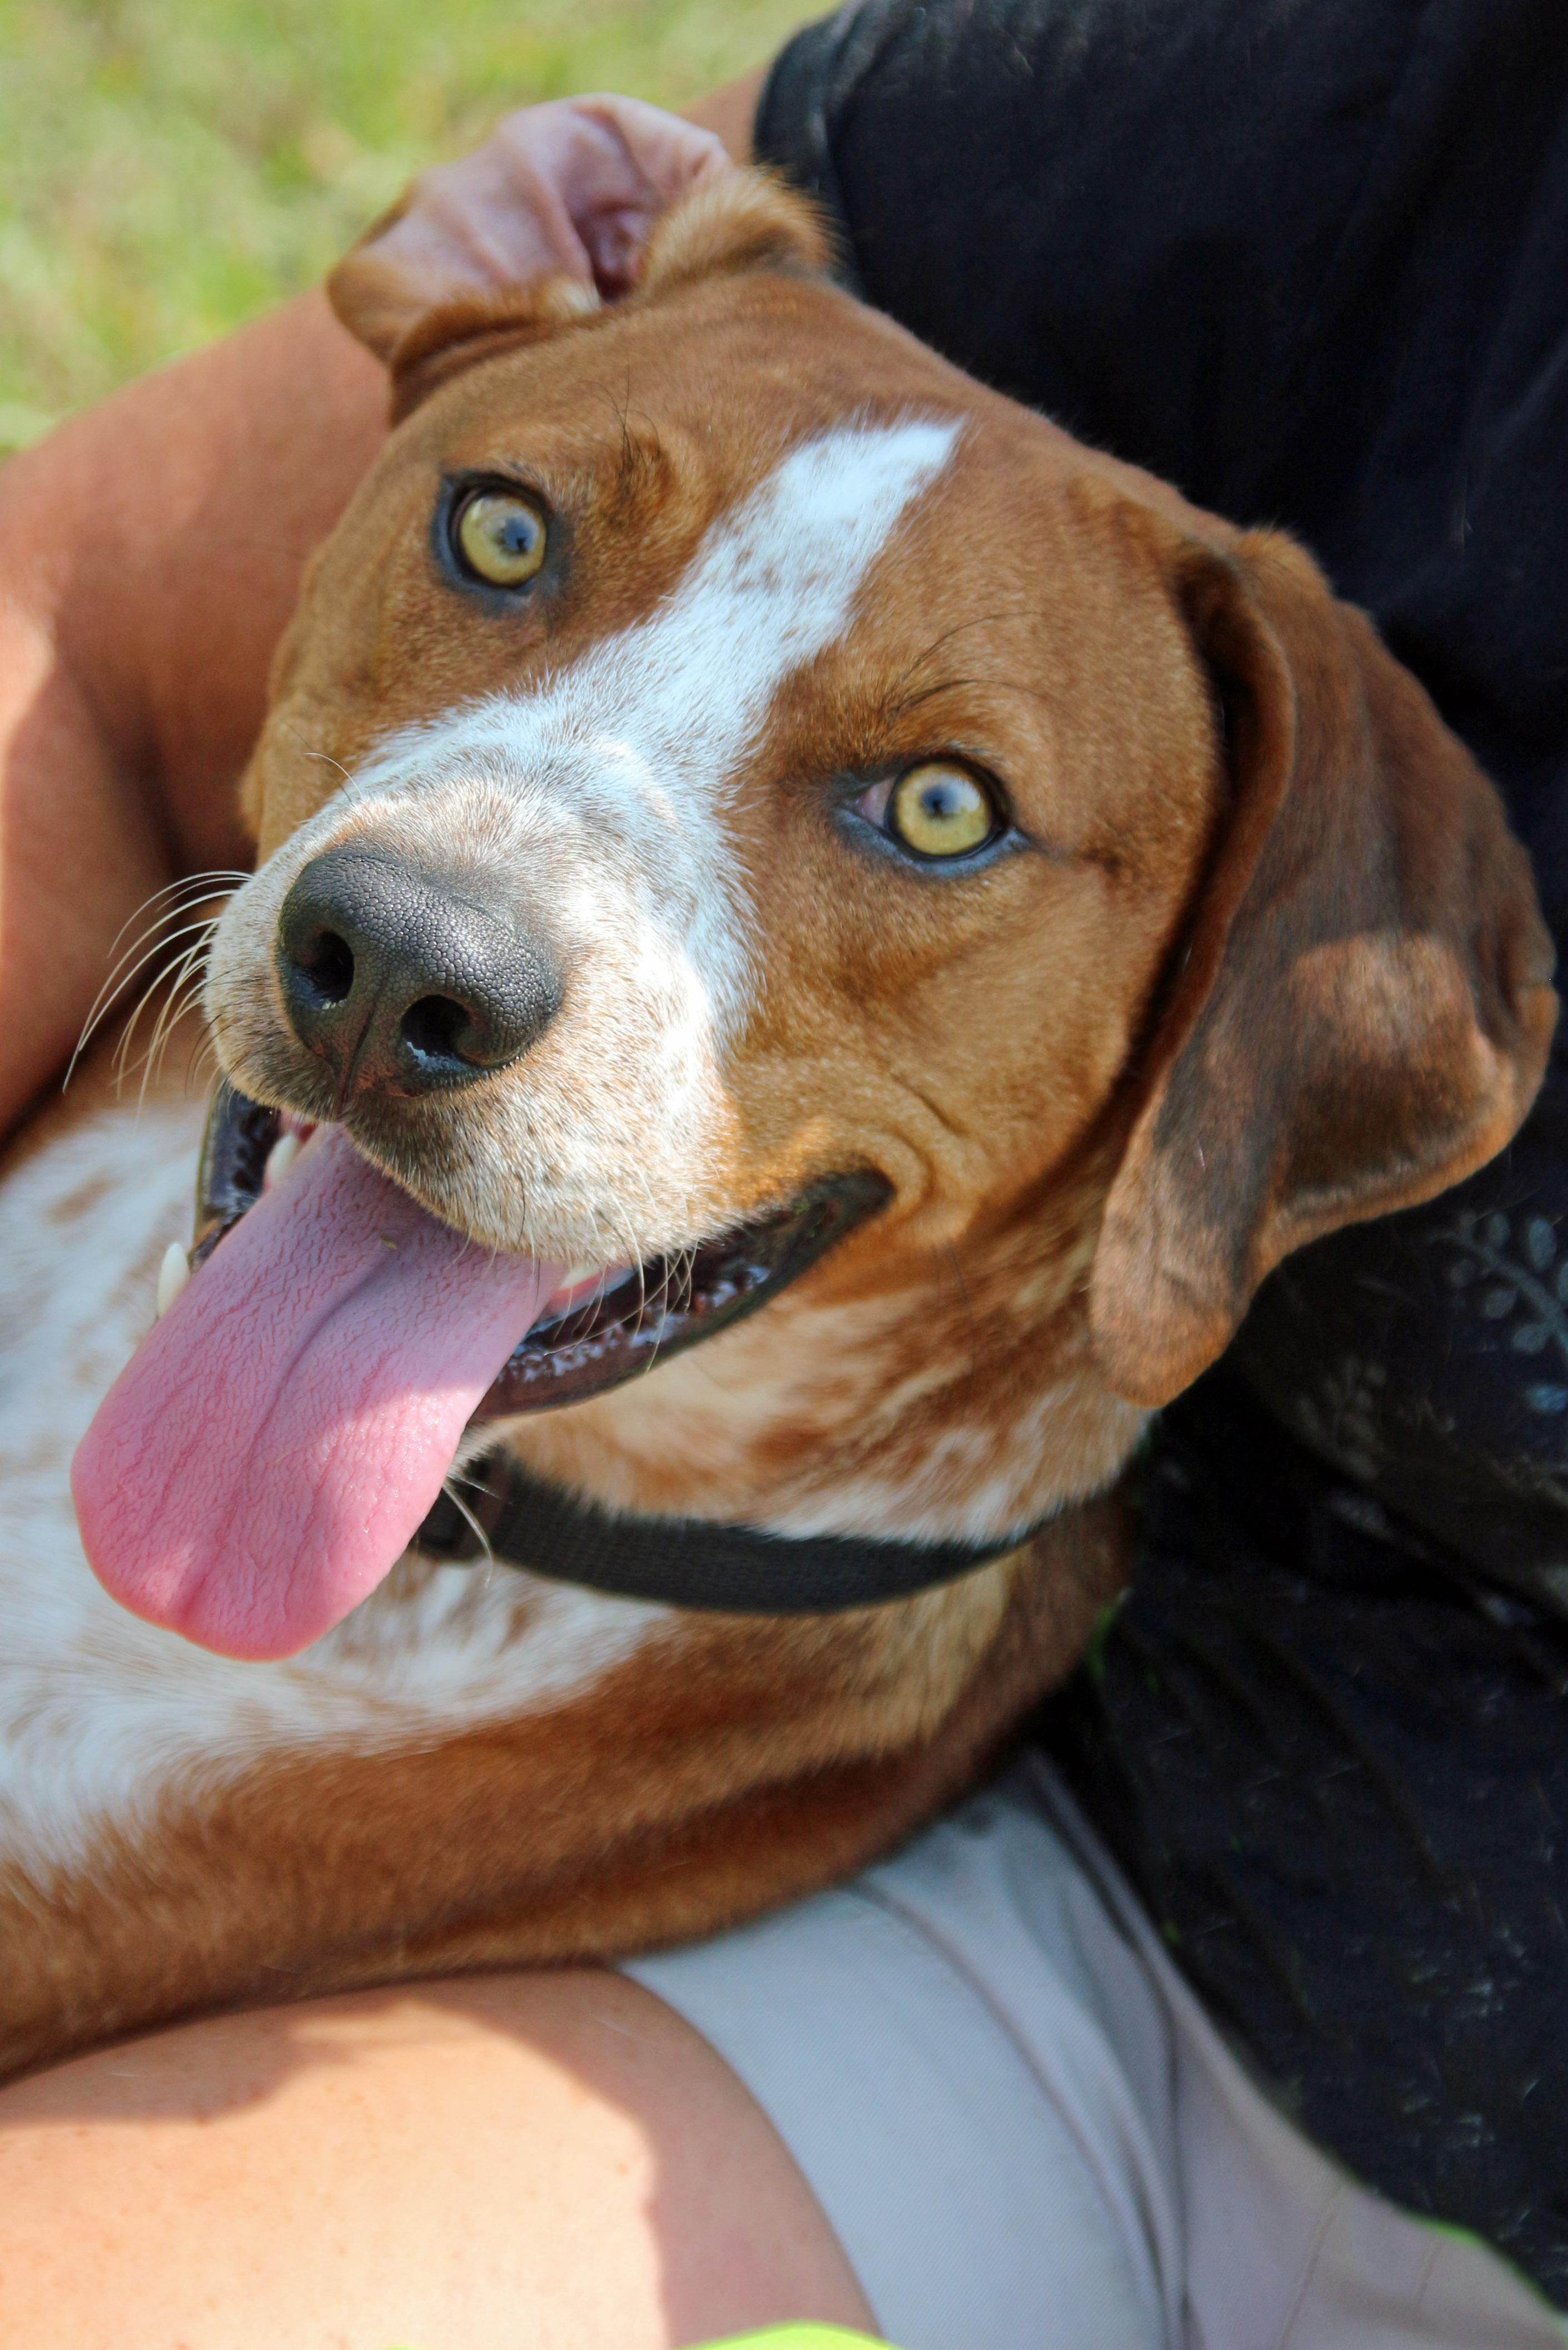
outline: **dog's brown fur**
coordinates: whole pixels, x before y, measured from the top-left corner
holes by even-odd
[[[407,1752],[288,1758],[167,1808],[151,1836],[118,1846],[45,1902],[22,1872],[0,1876],[0,1955],[6,2069],[37,2064],[117,2033],[213,2006],[257,2003],[469,1968],[599,1958],[698,1935],[851,1873],[960,1793],[995,1752],[999,1731],[1038,1693],[1042,1659],[1078,1654],[1123,1571],[1121,1510],[1110,1500],[1076,1513],[1041,1543],[1032,1570],[992,1570],[986,1606],[937,1593],[913,1604],[892,1643],[872,1611],[815,1625],[699,1624],[660,1656],[641,1654],[570,1706]],[[957,1614],[957,1642],[949,1648],[938,1627]]]
[[[337,275],[338,306],[390,362],[404,423],[319,559],[275,671],[274,711],[247,785],[263,858],[281,847],[389,732],[479,693],[556,674],[670,593],[708,527],[800,442],[852,415],[958,414],[967,429],[940,489],[901,525],[846,637],[780,690],[726,816],[749,880],[761,987],[722,1071],[723,1144],[688,1198],[691,1229],[719,1230],[826,1171],[871,1163],[893,1184],[890,1207],[761,1315],[635,1386],[507,1430],[529,1465],[616,1506],[857,1532],[973,1534],[1063,1513],[1032,1549],[922,1599],[824,1622],[682,1621],[568,1704],[411,1752],[279,1754],[217,1791],[185,1785],[39,1903],[16,1873],[0,1943],[8,2061],[36,2062],[98,2035],[207,2004],[385,1981],[433,1969],[603,1953],[703,1931],[839,1876],[926,1817],[979,1768],[1031,1700],[1073,1665],[1121,1573],[1112,1488],[1144,1419],[1219,1355],[1270,1266],[1316,1233],[1430,1196],[1503,1145],[1539,1084],[1554,1012],[1546,933],[1495,795],[1412,681],[1288,541],[1235,530],[972,383],[826,282],[819,230],[793,198],[746,175],[697,196],[657,234],[639,294],[607,311],[552,286],[432,301],[369,248]],[[853,870],[811,785],[929,755],[948,745],[1002,774],[1034,847],[961,888]],[[543,620],[475,619],[430,573],[423,534],[441,472],[517,455],[571,505],[571,586]],[[219,1047],[246,1090],[315,1111],[311,1073],[272,1007],[240,1007],[214,991]],[[441,1137],[479,1112],[441,1100],[396,1163],[429,1203],[492,1240],[483,1195],[443,1191]],[[521,1086],[548,1084],[548,1044],[524,1065]]]

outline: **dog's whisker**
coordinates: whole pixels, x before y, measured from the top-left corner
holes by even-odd
[[[62,1091],[68,1086],[78,1063],[123,991],[129,987],[140,971],[172,942],[166,937],[161,936],[148,946],[128,971],[119,972],[99,992],[79,1035],[62,1082]]]
[[[342,790],[350,799],[361,791],[361,775],[358,770],[347,765],[335,755],[300,742],[298,726],[290,726],[289,731],[299,744],[300,755],[306,759],[328,765],[342,778]]]
[[[252,877],[239,868],[211,868],[183,876],[151,893],[126,918],[109,946],[109,952],[111,956],[127,932],[136,921],[157,907],[188,893],[218,894],[218,886],[229,883],[240,884]]]
[[[114,1058],[116,1084],[124,1085],[130,1064],[130,1049],[143,1013],[162,987],[168,991],[155,1020],[151,1037],[140,1056],[141,1082],[138,1100],[138,1112],[145,1103],[147,1090],[161,1064],[161,1052],[179,1020],[200,1000],[214,920],[191,926],[198,933],[171,970],[161,971],[143,992],[119,1040]]]
[[[203,1026],[195,1038],[187,1059],[183,1080],[184,1088],[188,1096],[191,1091],[205,1058],[216,1062],[215,1047],[210,1032]]]
[[[136,951],[136,945],[183,907],[221,896],[228,898],[230,883],[239,883],[249,878],[236,871],[217,870],[191,876],[168,885],[149,898],[120,925],[107,952],[112,960],[129,931],[146,915],[153,918],[138,934],[138,939],[111,963],[110,974]]]
[[[180,939],[190,936],[192,931],[210,931],[219,917],[206,916],[170,931],[163,927],[179,909],[171,906],[160,916],[149,943],[146,931],[125,952],[99,990],[75,1045],[61,1087],[68,1086],[78,1062],[118,1000],[147,964],[171,951]]]
[[[489,1489],[482,1479],[474,1477],[461,1470],[454,1468],[448,1471],[448,1481],[464,1484],[477,1492],[486,1492]]]
[[[650,1295],[645,1292],[645,1309],[649,1305],[658,1313],[668,1314],[671,1308],[674,1284],[674,1278],[679,1260],[666,1253],[661,1259],[659,1277]]]
[[[149,983],[130,1016],[117,1045],[115,1062],[117,1072],[123,1075],[137,1027],[145,1010],[161,988],[168,987],[171,993],[178,992],[190,973],[193,961],[204,958],[213,926],[210,921],[190,926],[197,934],[174,964],[159,971]]]
[[[455,1474],[450,1471],[442,1481],[441,1489],[479,1542],[486,1566],[493,1571],[496,1563],[493,1551],[483,1526],[472,1512],[455,1490]]]
[[[618,1229],[618,1243],[628,1263],[635,1266],[639,1285],[639,1303],[636,1327],[640,1331],[648,1305],[646,1253],[627,1226]],[[639,1178],[639,1184],[643,1195],[641,1203],[645,1228],[657,1227],[659,1220],[658,1211],[645,1179]]]
[[[673,1288],[676,1301],[672,1309],[679,1315],[690,1311],[696,1291],[696,1254],[693,1249],[682,1249],[677,1253],[670,1264],[665,1282],[667,1308],[670,1304],[670,1291]]]
[[[352,786],[356,778],[342,763],[331,754],[317,750],[306,750],[303,754],[306,758],[330,765],[341,775],[346,785]]]
[[[600,1269],[591,1298],[583,1299],[580,1309],[597,1313],[603,1305],[609,1291],[609,1276],[612,1261],[612,1251],[606,1242],[601,1222],[596,1213],[594,1220],[593,1253],[598,1258]]]
[[[622,1234],[618,1237],[617,1246],[625,1249],[628,1259],[635,1272],[639,1291],[638,1305],[631,1326],[634,1334],[640,1335],[648,1306],[647,1264],[641,1251],[628,1234]]]
[[[196,969],[176,982],[160,1015],[147,1053],[140,1097],[144,1101],[148,1083],[161,1071],[168,1045],[180,1021],[199,1003],[205,978],[205,956]]]
[[[161,1075],[174,1021],[165,1026],[164,1016],[161,1014],[159,1024],[147,1048],[134,1066],[140,1075],[137,1095],[138,1116],[145,1106],[148,1091],[154,1079]],[[192,1007],[188,1002],[179,1007],[181,1014]],[[132,1073],[127,1072],[120,1076],[123,1084],[125,1076]]]

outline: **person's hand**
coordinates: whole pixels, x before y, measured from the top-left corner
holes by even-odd
[[[566,277],[607,301],[632,289],[651,224],[677,197],[735,169],[717,135],[641,101],[609,94],[536,104],[508,116],[478,151],[418,176],[390,212],[367,232],[356,249],[354,329],[375,349],[389,354],[408,319],[467,290],[483,296],[551,276]]]

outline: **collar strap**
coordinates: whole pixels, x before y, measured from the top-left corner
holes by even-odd
[[[463,1476],[463,1500],[497,1563],[614,1595],[691,1609],[763,1615],[831,1613],[895,1600],[955,1579],[1029,1543],[1046,1522],[990,1541],[931,1543],[834,1535],[792,1536],[744,1525],[685,1519],[618,1515],[531,1476],[508,1459],[494,1453]],[[449,1495],[443,1492],[415,1535],[412,1546],[428,1557],[465,1563],[484,1557],[484,1545]]]

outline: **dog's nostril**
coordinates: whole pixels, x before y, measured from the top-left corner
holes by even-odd
[[[468,1007],[452,998],[435,993],[420,998],[403,1014],[399,1025],[403,1040],[417,1053],[426,1057],[474,1062],[478,1056],[463,1050],[465,1038],[471,1035],[473,1017]]]
[[[291,957],[296,971],[306,980],[318,1002],[325,1005],[336,1005],[346,1001],[352,990],[356,968],[355,956],[347,941],[332,931],[321,931]]]
[[[486,903],[489,884],[483,872],[465,872],[460,882],[417,871],[388,854],[345,843],[313,858],[297,876],[279,912],[275,962],[284,1014],[297,1039],[345,1085],[401,1096],[452,1088],[508,1066],[534,1043],[557,1010],[561,983],[553,964],[532,941],[519,936],[505,908]]]

